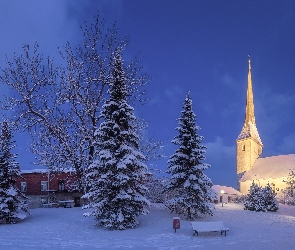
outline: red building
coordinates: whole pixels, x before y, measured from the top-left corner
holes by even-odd
[[[75,206],[80,206],[81,202],[81,198],[82,194],[77,190],[77,179],[75,171],[66,171],[58,173],[50,173],[45,169],[37,169],[33,170],[25,170],[21,171],[21,177],[16,177],[16,184],[17,188],[29,198],[28,202],[30,207],[41,207],[45,204],[61,204],[61,201],[67,201],[72,200]]]

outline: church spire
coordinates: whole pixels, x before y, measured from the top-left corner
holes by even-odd
[[[256,125],[254,113],[254,102],[252,86],[251,64],[250,57],[248,59],[248,82],[246,102],[246,111],[244,123],[243,127],[236,141],[237,145],[237,173],[238,187],[240,187],[240,180],[244,173],[252,169],[256,160],[258,159],[262,152],[263,145],[258,132]]]
[[[253,95],[252,84],[251,68],[251,64],[250,57],[249,55],[248,62],[249,66],[248,67],[248,82],[247,95],[246,106],[246,110],[245,123],[247,124],[250,122],[254,124],[255,125],[254,107]]]
[[[256,126],[254,111],[254,102],[252,85],[251,64],[250,57],[249,55],[248,62],[248,85],[247,89],[246,108],[246,113],[245,118],[244,125],[240,134],[238,137],[238,140],[247,138],[251,138],[255,140],[258,143],[262,145],[262,141],[261,140],[258,132]]]

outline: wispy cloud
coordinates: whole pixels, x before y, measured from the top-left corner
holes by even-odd
[[[237,84],[235,80],[230,75],[226,73],[226,74],[223,75],[221,81],[222,79],[222,83],[224,83],[224,85],[232,88],[236,88]]]
[[[257,96],[255,104],[256,112],[256,116],[257,126],[265,146],[265,155],[282,153],[283,154],[289,153],[293,151],[295,154],[295,147],[292,148],[292,142],[290,145],[290,138],[294,138],[293,134],[295,131],[295,123],[293,126],[290,124],[293,120],[293,115],[295,107],[295,94],[291,93],[276,93],[270,89],[265,89],[262,94]],[[290,130],[294,126],[294,131]],[[286,129],[286,125],[288,125],[288,129]]]
[[[73,24],[72,20],[67,19],[65,2],[56,0],[48,1],[29,0],[31,1],[8,1],[1,3],[0,14],[0,25],[1,35],[0,46],[1,48],[0,55],[2,59],[5,54],[11,55],[15,52],[21,51],[22,45],[25,44],[30,44],[32,45],[37,42],[41,45],[42,52],[47,55],[53,56],[53,54],[58,55],[57,46],[64,46],[67,41],[71,40],[79,30],[79,25]]]
[[[182,96],[184,92],[182,88],[181,87],[177,85],[174,85],[169,88],[170,89],[165,89],[164,94],[165,92],[165,96],[169,99],[173,101],[174,100],[176,100]],[[186,96],[183,96],[183,101],[185,97]]]
[[[281,143],[278,147],[278,148],[282,153],[287,154],[294,154],[295,152],[295,132],[293,133],[292,133],[283,138]]]

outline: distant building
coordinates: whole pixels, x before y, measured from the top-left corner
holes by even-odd
[[[221,202],[227,203],[236,198],[236,197],[241,195],[241,193],[232,187],[223,186],[217,185],[213,185],[212,188],[215,192],[216,194],[216,198],[215,203],[223,203]],[[223,190],[223,194],[222,192]]]
[[[82,194],[77,190],[77,179],[75,171],[67,171],[56,173],[49,173],[48,170],[42,169],[38,169],[36,170],[25,170],[21,171],[21,177],[16,177],[16,185],[19,190],[26,195],[29,199],[28,203],[31,208],[42,207],[42,204],[50,204],[52,203],[59,204],[59,201],[69,200],[73,200],[75,206],[81,206],[81,198]]]
[[[256,125],[254,111],[254,102],[252,86],[251,66],[249,58],[248,83],[246,105],[246,112],[244,124],[241,132],[236,141],[237,178],[239,191],[243,194],[247,194],[253,181],[263,187],[269,183],[274,191],[277,193],[277,197],[282,197],[283,194],[282,190],[286,190],[286,185],[285,181],[291,169],[295,169],[295,155],[282,155],[263,158],[259,158],[262,153],[263,145],[258,132]]]

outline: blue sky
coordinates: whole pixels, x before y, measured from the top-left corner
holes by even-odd
[[[125,54],[127,59],[140,54],[142,69],[153,78],[148,89],[150,102],[135,111],[149,122],[148,135],[165,142],[165,152],[168,157],[174,153],[175,148],[170,142],[176,134],[177,119],[180,115],[186,92],[190,90],[198,125],[201,127],[200,135],[204,136],[203,143],[208,147],[205,162],[213,165],[206,173],[215,184],[236,186],[235,141],[242,128],[245,115],[245,104],[247,81],[248,54],[251,55],[256,122],[264,147],[262,156],[295,153],[295,84],[295,1],[218,0],[212,1],[176,0],[154,0],[144,1],[140,0],[60,1],[15,0],[7,1],[1,0],[0,17],[0,66],[4,68],[6,55],[10,58],[21,51],[22,44],[38,42],[44,55],[54,56],[58,62],[59,57],[57,47],[62,47],[66,42],[79,43],[81,36],[79,28],[86,21],[93,21],[92,17],[98,13],[110,24],[116,21],[121,35],[129,35],[131,42]],[[32,168],[33,156],[26,152],[30,141],[26,135],[15,135],[19,151],[19,159],[22,169]],[[166,159],[157,163],[159,168],[166,169]]]

